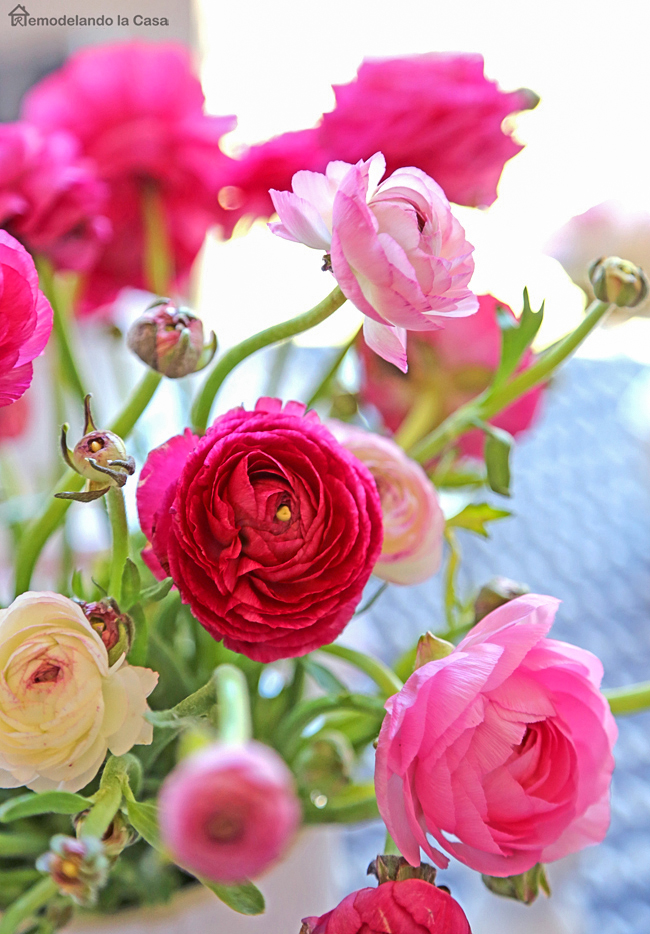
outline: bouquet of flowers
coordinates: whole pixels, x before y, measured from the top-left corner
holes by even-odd
[[[639,267],[617,257],[595,259],[589,274],[594,298],[578,328],[540,354],[531,349],[544,315],[525,298],[519,316],[493,296],[472,293],[473,248],[449,204],[490,205],[504,164],[520,150],[503,119],[537,103],[529,90],[505,93],[485,78],[480,56],[438,54],[363,63],[354,83],[336,88],[336,106],[316,127],[275,137],[231,159],[219,146],[235,118],[208,116],[186,51],[174,45],[131,42],[82,50],[28,93],[20,122],[0,125],[0,438],[19,435],[28,421],[33,363],[45,351],[61,422],[59,452],[44,440],[39,453],[60,474],[53,494],[25,498],[4,477],[2,515],[13,560],[14,596],[0,612],[0,818],[0,933],[53,931],[66,925],[76,905],[106,913],[170,898],[180,887],[201,883],[235,911],[255,916],[265,909],[254,879],[286,855],[301,825],[383,819],[387,829],[385,853],[368,855],[378,884],[353,893],[324,916],[302,918],[302,934],[469,933],[465,912],[435,874],[454,858],[480,873],[492,892],[529,903],[548,886],[543,865],[602,840],[608,829],[615,715],[650,707],[647,684],[601,693],[602,665],[589,651],[548,637],[559,601],[500,578],[472,594],[458,589],[459,534],[482,534],[510,513],[492,496],[509,497],[512,439],[532,423],[550,377],[612,309],[641,304],[649,287]],[[331,289],[318,305],[217,353],[217,341],[187,305],[191,267],[211,227],[226,238],[255,220],[275,217],[268,232],[314,250]],[[243,360],[272,345],[281,347],[347,305],[363,313],[363,328],[330,354],[304,398],[261,397],[251,409],[219,407],[219,389]],[[444,574],[445,632],[427,632],[393,666],[345,644],[345,626],[390,587],[408,587]],[[123,343],[145,364],[143,376],[108,423],[100,414],[103,394],[77,359],[78,336],[89,318],[111,321],[114,302],[123,287],[150,291],[149,308],[133,322]],[[188,424],[141,454],[129,441],[163,380],[184,380],[199,371]],[[106,506],[112,546],[89,562],[63,534],[46,567],[38,561],[50,538],[95,500]],[[128,522],[123,490],[137,485],[138,528]],[[84,412],[84,431],[73,439],[65,419]],[[355,392],[340,374],[352,361],[360,378]],[[51,589],[32,590],[35,571]]]

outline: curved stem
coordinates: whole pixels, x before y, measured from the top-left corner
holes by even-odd
[[[142,204],[145,247],[143,257],[143,275],[148,289],[157,295],[164,296],[168,294],[173,275],[173,257],[170,245],[166,219],[159,190],[152,184],[144,187]]]
[[[119,605],[122,597],[122,580],[129,549],[129,536],[123,491],[119,487],[110,487],[107,496],[107,506],[112,535],[112,550],[111,565],[108,592]]]
[[[402,689],[403,683],[391,669],[381,661],[356,650],[336,644],[321,647],[318,651],[338,657],[353,665],[370,677],[379,688],[384,697],[390,697]]]
[[[361,329],[362,325],[359,326],[348,340],[340,349],[336,355],[330,366],[312,393],[306,407],[310,408],[328,391],[330,384],[336,375],[343,361],[354,344]]]
[[[63,521],[72,500],[52,499],[43,514],[26,529],[17,548],[15,566],[16,570],[15,589],[16,596],[28,590],[34,569],[43,548],[50,537]],[[161,375],[149,370],[133,392],[126,405],[109,428],[124,439],[128,436],[151,400],[161,379]],[[67,470],[53,492],[80,491],[84,484],[84,478],[71,470]]]
[[[58,894],[58,888],[49,874],[29,889],[14,902],[4,913],[0,922],[0,934],[13,934],[21,926],[22,922],[34,915],[54,897]]]
[[[613,714],[618,715],[622,715],[636,713],[650,708],[650,681],[646,681],[621,688],[606,690],[603,692],[609,703]]]
[[[532,366],[518,374],[506,384],[495,389],[489,388],[479,396],[457,410],[409,452],[412,457],[421,462],[430,461],[449,444],[472,427],[477,419],[484,420],[492,417],[537,385],[545,381],[564,360],[573,353],[602,320],[611,308],[611,304],[597,301],[590,305],[582,322],[576,329],[540,356]]]
[[[216,690],[219,730],[219,738],[221,742],[233,744],[241,744],[251,740],[252,730],[248,685],[245,676],[241,670],[233,665],[225,664],[216,669],[213,677],[216,686]]]
[[[196,399],[192,409],[192,418],[193,430],[200,435],[205,432],[214,400],[225,379],[238,364],[260,349],[305,331],[324,321],[346,301],[338,285],[324,300],[308,311],[288,321],[270,327],[246,339],[226,352],[211,371]]]
[[[68,321],[70,316],[61,299],[61,291],[51,264],[45,257],[36,257],[36,264],[41,286],[52,307],[53,313],[53,329],[56,341],[61,375],[78,398],[83,403],[86,393],[74,352]]]

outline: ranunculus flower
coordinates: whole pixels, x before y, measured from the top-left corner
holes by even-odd
[[[219,743],[205,748],[183,760],[165,780],[159,796],[159,817],[162,840],[180,865],[210,880],[223,883],[235,883],[258,875],[284,855],[299,825],[301,813],[291,772],[276,752],[257,741],[242,745],[227,745]]]
[[[343,293],[364,313],[364,338],[376,353],[406,371],[406,330],[433,330],[441,327],[443,319],[474,314],[478,300],[467,287],[474,269],[473,248],[466,240],[463,228],[451,213],[449,203],[439,185],[417,168],[400,168],[384,181],[385,161],[380,152],[354,166],[339,162],[329,163],[325,174],[299,171],[293,178],[293,192],[270,192],[281,222],[268,225],[275,234],[330,254],[332,271]]]
[[[218,418],[200,440],[187,430],[151,452],[142,470],[138,490],[138,507],[142,530],[152,544],[143,554],[155,574],[169,573],[198,621],[227,647],[263,662],[301,655],[335,640],[350,619],[381,550],[382,532],[381,506],[375,482],[366,467],[345,449],[302,403],[260,398],[253,413],[239,407]]]
[[[19,400],[7,406],[0,406],[0,444],[4,440],[19,437],[25,430],[29,421],[30,411],[30,406],[26,396],[22,396]]]
[[[144,287],[144,199],[149,194],[160,206],[172,257],[174,285],[182,289],[208,229],[219,220],[217,193],[223,184],[223,172],[230,160],[220,150],[219,138],[234,127],[235,118],[207,116],[203,112],[204,98],[199,80],[193,74],[188,50],[178,44],[131,41],[85,48],[75,53],[60,70],[46,77],[27,94],[23,110],[25,119],[49,131],[65,128],[79,139],[83,154],[94,160],[99,176],[109,184],[108,215],[113,227],[113,238],[93,268],[86,285],[85,298],[87,309],[111,301],[122,286]]]
[[[469,923],[460,905],[445,891],[422,879],[411,879],[400,881],[387,881],[374,888],[362,889],[347,896],[336,908],[320,917],[311,917],[304,919],[301,934],[386,934],[391,931],[397,934],[471,934]]]
[[[450,200],[463,205],[482,206],[492,204],[497,196],[496,188],[505,163],[522,149],[504,125],[504,119],[513,113],[534,107],[539,98],[527,89],[506,93],[484,76],[483,56],[475,54],[430,53],[399,58],[364,60],[355,80],[345,85],[335,86],[336,108],[323,116],[320,144],[330,157],[351,162],[368,158],[379,149],[385,154],[388,172],[393,172],[405,165],[414,165],[436,180]]]
[[[6,406],[20,398],[31,383],[33,372],[32,361],[43,352],[52,330],[52,308],[38,286],[38,277],[32,258],[22,246],[4,230],[0,230],[0,406]]]
[[[58,789],[77,792],[96,775],[109,749],[116,755],[123,755],[135,744],[149,744],[152,740],[152,726],[143,718],[147,708],[146,699],[157,683],[158,674],[148,669],[127,665],[123,656],[110,667],[106,647],[75,602],[59,594],[48,592],[29,592],[21,595],[6,609],[0,611],[0,787],[11,788],[25,785],[35,791]]]
[[[97,178],[91,160],[79,158],[79,143],[71,134],[63,131],[44,133],[36,126],[19,122],[0,125],[0,224],[21,241],[32,254],[44,254],[59,268],[82,270],[88,268],[97,256],[100,248],[110,237],[110,223],[102,214],[107,194],[106,186]]]
[[[403,375],[365,348],[361,340],[358,345],[362,363],[361,400],[378,408],[386,428],[396,432],[413,406],[427,404],[430,415],[429,431],[435,427],[454,411],[484,390],[489,383],[498,365],[501,351],[501,332],[496,317],[496,308],[500,307],[514,318],[511,309],[490,295],[478,297],[478,312],[469,318],[459,318],[447,321],[443,329],[433,332],[409,332],[407,342],[409,374]],[[526,430],[533,422],[539,410],[544,387],[538,386],[528,392],[490,420],[491,424],[506,430],[515,436]],[[476,429],[460,438],[460,450],[467,455],[481,457],[484,443],[483,433]],[[523,355],[518,371],[528,368],[534,360],[534,354],[529,350]]]
[[[381,555],[373,570],[375,576],[392,583],[409,585],[423,582],[438,571],[441,561],[445,520],[435,488],[422,467],[406,455],[400,447],[390,439],[345,423],[332,420],[327,423],[335,436],[344,446],[368,467],[376,482],[381,501],[384,533]]]
[[[607,701],[599,690],[603,665],[590,652],[547,637],[559,600],[532,594],[514,599],[486,616],[447,657],[427,663],[412,674],[401,691],[386,702],[387,715],[381,730],[377,752],[375,780],[379,810],[400,851],[412,865],[420,865],[420,846],[442,868],[449,862],[437,846],[479,872],[499,877],[521,874],[540,862],[551,862],[603,839],[609,824],[609,790],[614,761],[611,753],[618,732]]]

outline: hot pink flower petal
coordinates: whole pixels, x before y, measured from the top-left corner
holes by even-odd
[[[440,864],[441,853],[431,842],[477,871],[497,876],[520,874],[540,862],[558,859],[604,837],[609,823],[609,793],[616,728],[609,706],[599,690],[602,668],[590,653],[546,637],[559,602],[551,597],[529,595],[513,600],[485,617],[447,657],[426,664],[412,675],[400,693],[389,699],[377,749],[376,784],[379,809],[398,846],[413,865],[419,861],[419,846]]]

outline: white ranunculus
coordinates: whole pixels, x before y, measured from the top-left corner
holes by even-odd
[[[128,665],[123,656],[110,667],[106,647],[85,617],[80,607],[67,597],[51,592],[30,592],[19,596],[6,610],[0,610],[0,787],[9,788],[25,785],[35,791],[58,789],[77,792],[96,775],[109,749],[116,755],[124,754],[135,744],[149,744],[152,740],[152,727],[143,717],[148,708],[146,699],[156,685],[159,675],[152,670]]]

